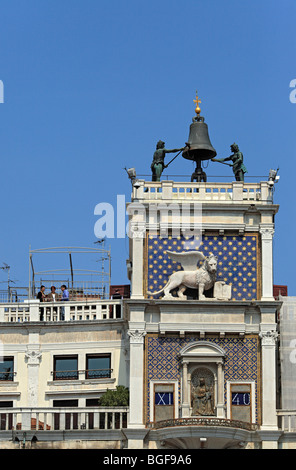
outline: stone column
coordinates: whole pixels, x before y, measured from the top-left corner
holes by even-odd
[[[262,265],[262,296],[261,300],[274,300],[273,293],[273,242],[274,226],[269,224],[270,225],[261,225],[260,228],[261,239]]]
[[[259,335],[261,339],[262,365],[262,423],[261,430],[277,430],[278,428],[276,410],[276,344],[278,333],[275,331],[261,331]]]
[[[224,394],[224,379],[223,366],[222,362],[218,362],[217,365],[217,377],[218,381],[217,394],[217,417],[220,418],[225,418]]]
[[[128,428],[132,430],[137,430],[137,432],[131,434],[128,440],[128,448],[143,448],[143,438],[138,436],[142,435],[140,431],[145,428],[144,419],[143,386],[144,382],[144,338],[146,334],[145,330],[129,330],[128,334],[130,338],[130,404]]]
[[[131,234],[132,236],[132,271],[131,294],[131,299],[140,299],[144,298],[143,291],[143,260],[144,252],[143,248],[145,233],[144,229],[142,230],[133,230]]]
[[[190,405],[189,406],[188,395],[188,389],[189,391],[188,382],[188,361],[184,361],[183,363],[182,374],[182,406],[181,404],[182,412],[182,417],[189,417]]]

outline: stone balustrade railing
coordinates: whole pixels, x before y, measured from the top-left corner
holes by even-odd
[[[128,407],[109,407],[49,408],[24,408],[1,408],[0,413],[0,431],[7,431],[9,430],[22,431],[34,430],[39,431],[53,431],[76,430],[96,430],[118,429],[127,428],[129,409]]]
[[[64,321],[103,320],[109,320],[122,319],[123,315],[122,300],[106,300],[84,301],[52,302],[40,303],[39,300],[30,300],[18,303],[0,303],[0,322],[23,322],[42,321],[47,322]]]
[[[132,200],[136,200],[146,202],[157,200],[175,200],[196,201],[224,203],[227,202],[232,204],[237,203],[273,203],[273,189],[266,180],[258,183],[250,183],[235,181],[227,183],[207,182],[208,183],[166,181],[154,182],[142,180],[138,180],[133,188]]]
[[[279,418],[279,427],[282,431],[289,432],[296,432],[296,410],[277,410],[277,415]]]

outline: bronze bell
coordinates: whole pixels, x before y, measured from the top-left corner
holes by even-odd
[[[194,120],[190,126],[189,138],[185,145],[190,144],[183,150],[182,156],[186,159],[197,161],[213,159],[217,154],[210,141],[207,124],[204,122],[204,118],[199,116],[192,119]]]
[[[199,104],[201,101],[198,97],[196,90],[196,99],[192,101],[196,104],[195,110],[196,116],[192,119],[192,123],[190,127],[188,142],[186,142],[187,147],[183,150],[182,156],[187,159],[195,161],[196,163],[197,170],[201,170],[201,160],[209,160],[215,157],[217,154],[210,141],[208,131],[208,126],[204,121],[204,117],[200,116],[201,108],[200,110]]]

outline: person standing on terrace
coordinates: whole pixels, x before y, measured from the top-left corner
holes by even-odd
[[[63,302],[65,301],[69,301],[69,293],[66,285],[62,285],[61,287],[62,293],[62,298],[59,300]],[[64,320],[64,315],[65,311],[64,307],[61,307],[61,320]]]
[[[69,291],[68,293],[67,287],[66,285],[62,285],[61,288],[62,292],[62,296],[61,301],[68,301],[69,299]]]

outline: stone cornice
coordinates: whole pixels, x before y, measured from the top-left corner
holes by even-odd
[[[195,306],[199,308],[210,308],[210,310],[213,306],[216,310],[218,307],[235,309],[238,308],[252,308],[256,307],[261,308],[268,308],[277,309],[282,306],[282,301],[269,301],[271,300],[265,301],[258,300],[250,301],[223,301],[211,299],[207,300],[180,300],[176,298],[176,300],[148,299],[124,299],[124,303],[129,307],[132,305],[134,306],[139,305],[146,306],[150,305],[165,306],[173,306],[177,308],[191,308]]]
[[[199,200],[169,199],[159,199],[154,200],[144,200],[140,203],[144,206],[148,206],[152,204],[180,204],[181,208],[183,204],[193,205],[196,204],[201,204],[204,209],[211,211],[241,211],[245,212],[250,210],[250,206],[252,206],[252,210],[256,210],[256,212],[262,212],[271,211],[276,214],[280,208],[279,204],[272,204],[259,202],[245,201],[237,202],[229,204],[229,201],[225,201],[217,203],[216,201]]]
[[[73,330],[77,329],[82,330],[83,325],[86,329],[90,329],[96,326],[102,327],[103,328],[96,331],[105,331],[107,326],[110,329],[115,329],[122,326],[126,324],[126,319],[101,319],[97,320],[79,320],[46,322],[44,321],[20,322],[0,322],[1,327],[2,331],[5,328],[12,328],[26,330],[29,332],[33,331],[42,334],[47,330],[52,329],[54,330],[58,328],[60,333],[62,328],[64,333],[68,329]]]

